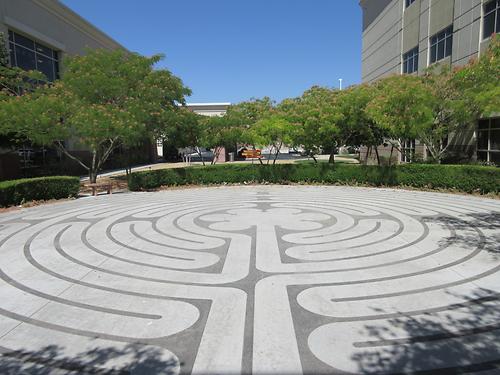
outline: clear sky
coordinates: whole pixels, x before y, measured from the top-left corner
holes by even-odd
[[[343,78],[345,86],[359,82],[361,74],[361,10],[358,0],[105,0],[62,0],[65,4],[130,50],[145,55],[163,53],[167,57],[159,66],[167,68],[180,77],[193,92],[187,102],[230,102],[235,103],[255,97],[269,96],[278,102],[284,98],[299,96],[305,90],[313,85],[337,87],[339,78]]]

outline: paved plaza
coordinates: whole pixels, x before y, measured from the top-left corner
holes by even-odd
[[[251,374],[322,374],[459,373],[500,374],[500,201],[467,196],[385,189],[285,186],[246,186],[178,190],[93,197],[0,214],[0,374]]]

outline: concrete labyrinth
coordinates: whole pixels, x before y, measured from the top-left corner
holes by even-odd
[[[483,374],[500,373],[500,201],[446,194],[336,187],[261,187],[199,189],[128,194],[88,198],[0,215],[0,373],[140,373],[248,374],[393,373],[442,373],[475,372]]]

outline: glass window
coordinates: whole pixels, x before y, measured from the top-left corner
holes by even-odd
[[[22,35],[15,33],[14,34],[14,42],[17,44],[27,48],[31,50],[34,50],[34,41],[33,41],[26,37]]]
[[[34,41],[13,31],[9,30],[9,45],[11,60],[11,64],[26,70],[37,70],[43,73],[46,77],[48,81],[53,81],[59,77],[59,73],[58,52],[44,45]]]
[[[492,130],[494,129],[490,130],[490,144],[489,149],[492,150],[496,150],[500,151],[500,129],[498,129]]]
[[[38,43],[35,43],[36,51],[38,53],[43,54],[48,57],[53,57],[51,49],[42,45]]]
[[[401,146],[401,161],[404,162],[409,162],[413,161],[415,153],[415,146],[416,144],[415,139],[409,139],[403,141]]]
[[[418,70],[418,46],[403,54],[403,73],[412,73]]]
[[[497,165],[500,165],[500,152],[490,152],[489,155],[490,159],[489,160],[490,163],[493,163]]]
[[[485,131],[479,131],[478,134],[478,149],[483,150],[483,149],[486,150],[488,149],[488,132],[487,130]]]
[[[19,46],[16,46],[15,51],[16,61],[16,65],[21,68],[25,70],[36,70],[36,61],[35,52]]]
[[[482,130],[485,129],[489,129],[490,120],[480,120],[478,123],[478,129]]]
[[[430,63],[433,63],[451,55],[452,51],[453,31],[453,26],[449,26],[449,27],[433,36],[430,39],[430,47],[431,51],[430,56]]]
[[[406,0],[405,3],[405,8],[407,8],[416,1],[414,0]]]
[[[489,38],[492,34],[500,32],[500,0],[492,0],[484,3],[483,16],[483,39]]]
[[[500,165],[500,118],[492,118],[494,119],[480,120],[478,126],[477,138],[478,160],[486,161]]]
[[[48,81],[50,81],[51,82],[55,80],[54,69],[54,65],[51,59],[42,55],[37,55],[37,70],[41,72],[47,77]]]

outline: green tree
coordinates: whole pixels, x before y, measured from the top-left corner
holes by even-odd
[[[500,74],[500,35],[494,35],[491,39],[487,51],[478,59],[474,59],[463,68],[457,69],[454,79],[455,83],[466,96],[470,110],[474,112],[477,117],[481,115],[487,117],[500,111],[500,84],[499,80]]]
[[[221,152],[225,149],[230,149],[235,147],[239,143],[244,143],[247,138],[246,134],[247,130],[247,125],[244,125],[240,116],[229,115],[231,116],[222,116],[206,117],[201,121],[202,125],[202,142],[201,146],[213,150],[214,154],[211,164],[216,164]]]
[[[366,112],[373,121],[382,128],[392,148],[395,148],[401,152],[401,145],[403,140],[408,139],[418,138],[419,132],[419,128],[428,128],[432,123],[434,115],[432,110],[434,98],[431,93],[419,77],[411,75],[396,75],[378,81],[375,85],[378,94],[367,104]]]
[[[277,108],[281,116],[285,118],[293,127],[292,133],[293,143],[297,146],[302,146],[307,154],[316,161],[315,155],[324,150],[330,150],[330,162],[334,162],[334,152],[340,141],[341,137],[341,131],[338,125],[341,119],[341,115],[338,110],[336,102],[339,94],[339,91],[317,86],[308,89],[300,98],[284,100]]]
[[[368,104],[376,97],[378,92],[376,86],[367,84],[361,84],[363,85],[353,86],[341,92],[337,102],[338,110],[341,115],[338,125],[341,137],[341,141],[345,145],[354,146],[358,147],[362,145],[367,147],[366,158],[370,150],[374,148],[377,158],[378,164],[380,164],[380,158],[378,152],[378,146],[384,143],[386,131],[381,127],[371,118],[367,112]],[[390,164],[392,157],[392,149],[389,161]]]
[[[454,73],[449,67],[437,65],[427,71],[426,75],[421,79],[430,96],[430,100],[426,102],[430,107],[432,115],[431,121],[427,121],[417,124],[416,131],[418,138],[424,142],[433,161],[440,163],[447,152],[450,145],[449,139],[451,135],[473,121],[477,116],[476,112],[470,108],[468,100],[464,92],[456,83],[454,77]]]
[[[119,50],[112,51],[92,50],[87,55],[70,57],[64,61],[65,71],[61,80],[52,85],[40,87],[19,97],[7,99],[0,109],[0,133],[15,131],[18,137],[25,137],[38,144],[53,144],[63,153],[77,162],[88,171],[91,182],[95,182],[97,174],[113,151],[122,145],[130,145],[151,137],[168,117],[168,113],[178,111],[178,103],[184,103],[184,96],[190,94],[190,90],[183,85],[181,80],[167,70],[153,68],[162,58],[160,54],[149,58]],[[64,141],[68,139],[89,150],[91,157],[89,162],[71,152]]]
[[[293,128],[291,124],[285,119],[276,115],[261,119],[261,120],[256,123],[252,129],[255,138],[255,142],[261,145],[270,145],[271,147],[270,154],[273,155],[273,164],[275,164],[283,145],[286,144],[291,144]],[[270,158],[266,161],[269,165]]]

